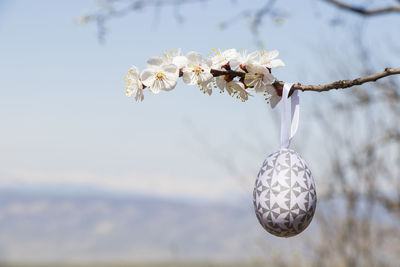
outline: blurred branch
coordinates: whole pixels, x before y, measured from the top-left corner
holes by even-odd
[[[371,9],[367,9],[363,7],[359,7],[350,5],[336,0],[324,0],[327,2],[339,8],[356,13],[360,15],[367,16],[376,15],[380,15],[389,13],[393,13],[400,12],[400,5],[395,5],[382,8]]]
[[[324,85],[303,85],[299,83],[293,85],[291,90],[290,95],[292,94],[294,90],[308,91],[321,92],[328,91],[334,89],[343,89],[363,84],[369,82],[374,82],[380,79],[388,76],[400,74],[400,68],[387,68],[382,72],[362,77],[352,80],[341,80],[337,81]],[[244,78],[246,75],[246,73],[237,71],[229,70],[224,70],[226,71],[212,69],[211,72],[214,77],[225,75],[229,76],[231,78],[237,77]],[[280,96],[284,82],[282,81],[275,81],[273,84]]]
[[[269,0],[265,5],[258,10],[257,11],[254,15],[254,19],[251,24],[251,29],[253,33],[254,36],[258,39],[257,41],[259,45],[262,45],[262,41],[257,38],[259,35],[259,29],[262,23],[263,18],[267,15],[270,14],[273,9],[276,2],[276,0]]]
[[[371,200],[374,200],[378,202],[382,205],[388,210],[392,212],[399,212],[400,210],[400,198],[396,199],[394,199],[384,195],[379,195],[377,196],[373,196],[375,197]]]
[[[128,1],[114,0],[106,0],[101,2],[101,7],[99,11],[86,15],[82,16],[77,20],[81,24],[87,24],[93,22],[97,24],[98,30],[98,38],[100,42],[103,42],[106,34],[106,29],[105,25],[107,21],[114,18],[121,17],[125,16],[133,12],[139,11],[147,7],[151,7],[160,8],[166,6],[177,6],[185,4],[203,3],[209,0],[132,0]],[[181,16],[175,9],[175,18],[179,21],[183,20]]]

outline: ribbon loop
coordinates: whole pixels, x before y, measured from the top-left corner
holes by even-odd
[[[290,122],[291,124],[290,129],[290,133],[289,130],[286,109],[288,97],[289,92],[293,85],[292,83],[285,83],[283,87],[282,94],[282,102],[281,125],[281,148],[289,148],[292,139],[297,131],[298,127],[299,119],[299,111],[300,107],[299,100],[298,91],[294,91],[291,97],[291,118]]]

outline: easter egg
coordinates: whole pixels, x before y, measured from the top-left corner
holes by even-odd
[[[257,177],[253,193],[253,200],[255,212],[258,220],[265,230],[276,236],[283,237],[290,237],[301,233],[310,223],[313,217],[316,207],[317,200],[314,180],[310,170],[299,154],[290,149],[282,149],[266,157]]]

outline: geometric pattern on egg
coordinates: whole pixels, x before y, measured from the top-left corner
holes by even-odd
[[[315,212],[317,199],[314,180],[310,170],[305,162],[298,153],[290,149],[281,149],[266,158],[257,176],[253,193],[253,202],[256,215],[260,223],[266,231],[276,236],[283,237],[290,237],[301,233],[310,223]]]

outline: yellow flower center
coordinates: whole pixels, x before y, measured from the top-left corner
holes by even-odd
[[[166,75],[164,73],[160,72],[157,72],[155,76],[157,80],[161,80],[166,78]]]
[[[203,70],[200,66],[193,66],[193,69],[194,73],[199,74],[204,71]]]

